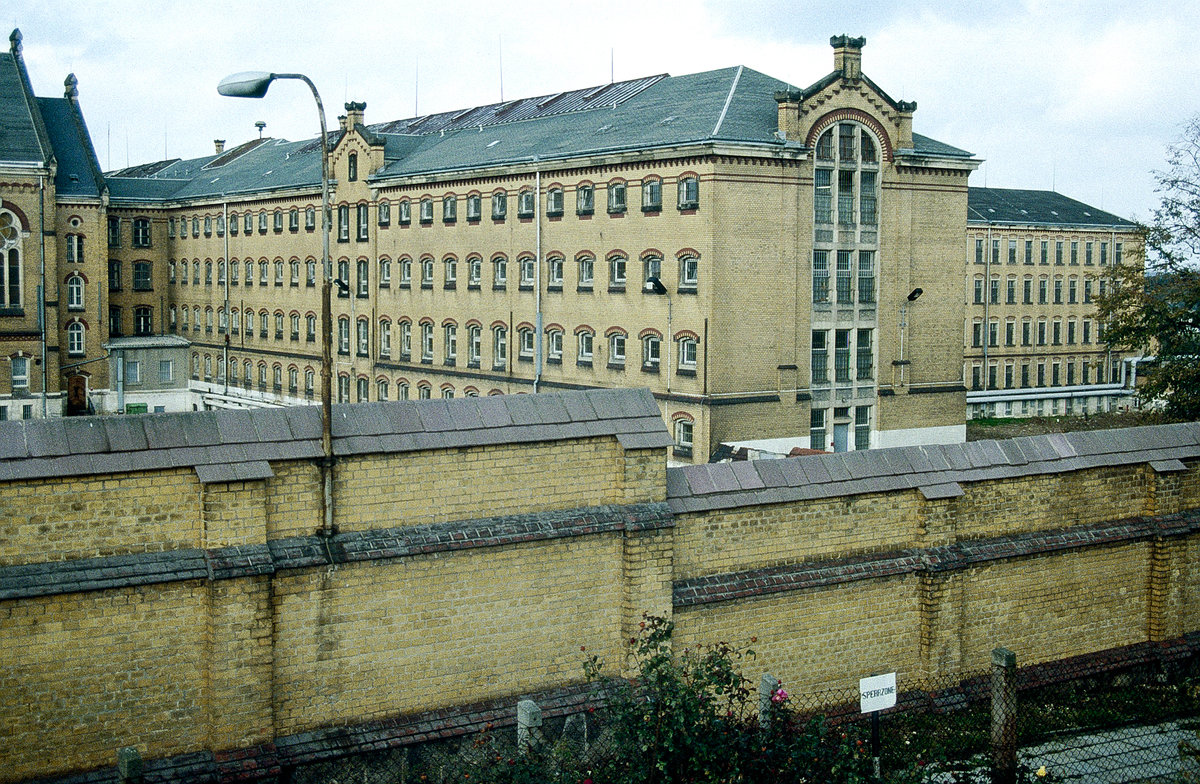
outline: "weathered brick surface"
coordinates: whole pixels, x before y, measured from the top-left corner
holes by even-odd
[[[572,441],[341,458],[335,488],[340,524],[333,536],[318,535],[319,469],[307,460],[275,462],[268,480],[200,485],[193,472],[170,471],[0,486],[0,502],[15,516],[0,569],[0,690],[17,709],[1,712],[0,781],[92,770],[77,781],[111,781],[115,748],[131,743],[144,752],[152,780],[210,781],[255,780],[296,761],[459,734],[498,718],[522,694],[552,694],[556,711],[582,703],[581,645],[605,660],[612,675],[627,674],[626,646],[644,611],[675,618],[679,647],[720,640],[743,644],[756,635],[754,668],[771,672],[800,691],[845,685],[871,670],[894,670],[913,680],[975,673],[996,644],[1013,648],[1027,665],[1101,653],[1113,661],[1179,655],[1200,638],[1200,506],[1195,465],[1133,463],[962,481],[963,496],[930,500],[918,489],[868,492],[853,478],[854,494],[671,515],[660,450],[623,450],[614,438],[596,437]],[[102,499],[107,511],[72,538],[73,513],[94,512]]]

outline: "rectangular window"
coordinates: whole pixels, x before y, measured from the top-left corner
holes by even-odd
[[[626,209],[626,186],[624,183],[616,182],[608,185],[607,192],[608,202],[607,211],[611,214],[625,213]]]
[[[874,255],[874,251],[859,251],[858,290],[858,302],[864,304],[875,303]]]
[[[813,303],[829,303],[829,273],[828,258],[829,250],[813,250]]]
[[[1114,246],[1114,251],[1113,262],[1114,266],[1120,266],[1123,262],[1123,242],[1116,242]]]
[[[1024,279],[1023,294],[1023,300],[1024,304],[1032,304],[1032,279],[1028,278]]]
[[[108,217],[108,245],[113,248],[120,247],[121,241],[121,221],[119,217]]]
[[[386,227],[390,225],[391,203],[385,200],[383,200],[378,203],[377,210],[377,215],[378,225],[381,227]]]
[[[1094,266],[1093,249],[1094,243],[1088,240],[1085,244],[1084,264],[1087,266]]]
[[[975,264],[983,264],[985,260],[984,257],[984,240],[981,238],[975,238]]]
[[[854,205],[855,201],[854,180],[854,171],[838,170],[838,225],[843,226],[854,226]]]
[[[340,205],[338,208],[338,229],[337,240],[340,242],[348,242],[350,229],[349,222],[349,209],[348,205]]]
[[[1021,344],[1024,346],[1029,346],[1032,344],[1031,331],[1031,321],[1024,321],[1022,324],[1022,337]]]
[[[812,335],[811,364],[811,375],[813,384],[828,384],[828,348],[827,344],[828,330],[813,330]]]
[[[1099,263],[1102,266],[1107,266],[1108,262],[1108,242],[1100,242]]]
[[[369,224],[369,208],[367,204],[358,204],[356,210],[357,236],[357,240],[361,242],[368,240]]]
[[[1067,345],[1074,345],[1076,341],[1076,322],[1070,319],[1067,323],[1066,341]]]
[[[1040,244],[1040,265],[1048,265],[1049,241],[1043,240]]]
[[[698,209],[698,179],[695,177],[685,177],[678,180],[678,194],[677,205],[680,210]]]
[[[989,282],[989,298],[990,304],[999,304],[1000,300],[1000,281],[998,277],[993,277]]]
[[[850,372],[850,330],[835,330],[835,381],[839,383],[847,383],[851,381]]]
[[[443,197],[443,223],[452,223],[456,222],[457,214],[457,199],[455,195],[451,194]]]
[[[874,226],[877,220],[876,211],[876,199],[875,190],[876,172],[862,171],[860,175],[860,220],[863,225]]]
[[[503,369],[507,364],[507,330],[502,327],[494,329],[494,340],[493,367],[496,369]]]
[[[1076,267],[1079,263],[1079,241],[1071,241],[1070,246],[1070,264]]]
[[[870,445],[870,406],[858,406],[855,410],[855,450],[862,450],[869,449]]]
[[[868,380],[873,379],[872,329],[858,329],[856,338],[857,380]]]
[[[1008,253],[1007,264],[1017,264],[1017,240],[1011,238],[1008,242]]]
[[[1024,244],[1024,263],[1030,265],[1034,263],[1033,256],[1033,240],[1026,240]]]
[[[1011,321],[1007,321],[1005,327],[1005,345],[1011,347],[1015,345],[1015,322]]]
[[[832,211],[832,186],[831,181],[832,171],[828,169],[816,169],[814,174],[815,178],[815,223],[829,224],[833,222]]]
[[[1016,304],[1016,278],[1009,278],[1006,283],[1006,304]]]
[[[642,212],[657,212],[661,211],[662,205],[662,185],[661,180],[654,179],[642,182]]]
[[[136,248],[147,248],[151,247],[151,228],[149,219],[138,218],[133,221],[132,246]],[[207,224],[211,226],[211,217],[206,217]]]
[[[454,324],[449,324],[444,327],[444,339],[445,365],[455,365],[457,356],[457,328]]]
[[[839,250],[837,256],[836,300],[839,305],[850,305],[852,301],[852,278],[851,267],[853,251]]]
[[[594,211],[594,186],[587,184],[582,184],[577,187],[576,192],[576,209],[577,215],[591,215]]]
[[[812,409],[810,415],[810,448],[822,450],[826,449],[826,411],[822,409]]]
[[[1060,266],[1064,264],[1064,242],[1060,240],[1055,242],[1055,258],[1054,262],[1056,266]]]

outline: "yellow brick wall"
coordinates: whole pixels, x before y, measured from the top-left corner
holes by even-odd
[[[757,653],[754,660],[745,664],[743,673],[756,683],[759,675],[768,672],[783,681],[786,689],[797,694],[834,688],[855,687],[858,679],[879,671],[896,671],[901,678],[919,673],[919,603],[918,581],[909,576],[859,582],[801,592],[786,592],[752,599],[679,609],[676,613],[676,649],[720,641],[749,646]]]
[[[600,536],[440,554],[378,564],[358,564],[285,575],[277,581],[275,590],[276,732],[287,734],[326,724],[354,722],[533,691],[582,680],[580,645],[610,662],[619,661],[623,592],[619,536]]]
[[[265,495],[262,481],[218,483],[203,486],[204,533],[203,547],[213,548],[266,543],[267,515],[264,503]]]
[[[969,569],[965,575],[963,596],[965,621],[962,639],[963,658],[966,663],[984,662],[997,645],[1017,652],[1019,665],[1043,662],[1146,641],[1148,620],[1147,571],[1149,544],[1136,543],[1004,562]]]
[[[274,476],[266,481],[267,538],[274,539],[311,534],[323,525],[321,510],[322,484],[320,467],[312,461],[283,463],[279,462],[272,465]]]
[[[619,444],[610,437],[571,441],[545,442],[534,445],[506,445],[385,455],[368,455],[339,461],[335,470],[334,491],[336,501],[335,524],[344,530],[359,530],[421,524],[622,502],[624,475]]]
[[[917,544],[918,493],[911,491],[905,493],[877,494],[740,508],[677,516],[675,533],[675,579],[686,579],[704,575],[739,571],[806,561],[832,559],[864,552],[903,549]]]
[[[206,654],[206,587],[198,581],[4,602],[0,607],[0,635],[5,653],[0,659],[0,687],[4,708],[0,713],[0,781],[15,781],[52,772],[74,770],[114,764],[117,747],[135,745],[146,757],[160,757],[203,749],[207,742],[204,682],[199,676]]]
[[[1052,529],[1080,524],[1133,517],[1143,514],[1148,488],[1145,469],[1136,467],[1103,468],[988,482],[964,483],[965,495],[956,501],[956,535],[962,539],[998,536],[1021,532]]]
[[[3,483],[0,488],[0,565],[84,558],[197,547],[201,545],[200,484],[192,468],[145,473],[45,480],[25,483]]]

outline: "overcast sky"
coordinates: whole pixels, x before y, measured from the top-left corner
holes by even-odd
[[[683,74],[741,64],[803,87],[832,70],[831,34],[864,35],[863,71],[896,99],[916,100],[915,131],[972,152],[987,161],[971,178],[971,185],[1055,190],[1125,217],[1147,219],[1157,202],[1152,171],[1163,166],[1165,148],[1200,106],[1199,4],[1193,0],[1137,2],[1101,0],[1001,2],[913,0],[909,2],[734,0],[689,3],[615,0],[577,4],[568,0],[517,2],[266,1],[8,0],[1,14],[24,35],[24,54],[37,95],[60,96],[64,77],[73,71],[101,166],[108,170],[164,158],[210,155],[215,137],[232,145],[256,136],[255,120],[266,121],[266,135],[294,139],[316,136],[315,110],[303,84],[275,83],[265,101],[220,98],[214,88],[223,75],[242,70],[299,71],[314,78],[333,127],[347,100],[366,101],[368,124],[469,106],[556,92],[659,73]]]

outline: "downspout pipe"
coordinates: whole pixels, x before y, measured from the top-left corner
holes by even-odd
[[[991,276],[991,267],[993,259],[992,227],[989,223],[987,234],[987,245],[985,251],[985,277],[983,287],[983,299],[984,309],[983,322],[981,330],[982,360],[981,380],[984,391],[988,389],[989,353],[990,325],[989,321],[990,311]]]
[[[48,370],[46,300],[46,285],[45,210],[45,175],[39,175],[39,223],[40,281],[38,303],[37,302],[41,350],[42,384],[41,396],[42,408],[42,419],[48,418],[47,396]]]
[[[230,341],[230,287],[231,263],[229,253],[229,229],[228,204],[227,199],[222,201],[222,218],[225,228],[223,235],[223,250],[225,267],[224,284],[224,313],[225,327],[222,351],[223,370],[220,375],[224,380],[224,394],[228,395],[229,391],[228,370],[228,356]]]
[[[533,391],[536,395],[539,390],[543,367],[543,324],[541,275],[542,271],[542,222],[541,177],[540,169],[535,169],[535,356],[535,374],[533,384]],[[535,155],[535,165],[537,159]]]

